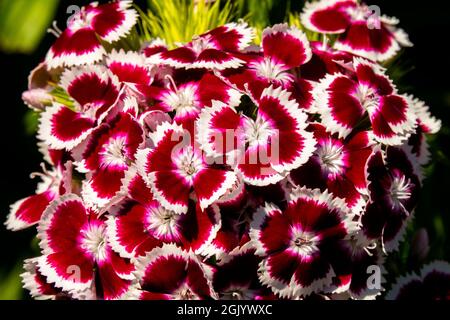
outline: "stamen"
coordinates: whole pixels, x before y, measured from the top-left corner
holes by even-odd
[[[177,86],[172,76],[168,74],[164,76],[164,78],[169,81],[172,86],[172,88],[175,92],[175,93],[179,94],[179,91]]]
[[[53,21],[52,28],[48,28],[47,31],[48,33],[52,34],[57,38],[59,38],[61,36],[62,32],[58,27],[57,25],[57,21]]]
[[[34,172],[30,174],[30,178],[33,179],[35,179],[37,177],[45,178],[50,176],[50,174],[46,167],[44,162],[41,162],[40,165],[42,172]]]
[[[325,51],[327,50],[328,44],[327,46],[328,42],[328,38],[326,34],[323,34],[322,43],[322,50]]]
[[[373,253],[369,250],[374,250],[377,246],[376,242],[374,242],[372,243],[367,246],[363,247],[363,248],[369,256],[373,256]]]
[[[54,29],[55,30],[60,34],[62,34],[62,32],[57,25],[57,21],[55,20],[52,25]]]
[[[387,253],[385,249],[384,240],[384,233],[385,227],[384,225],[381,233],[381,245],[382,251],[386,256],[387,254]]]

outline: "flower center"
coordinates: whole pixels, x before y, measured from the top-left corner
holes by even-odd
[[[182,284],[184,285],[177,290],[173,293],[174,300],[198,300],[198,298],[196,294],[189,288],[187,284]]]
[[[249,118],[245,119],[244,126],[244,138],[247,143],[251,146],[253,146],[262,144],[266,144],[269,140],[271,136],[275,133],[270,126],[269,122],[264,120],[258,115],[255,121]]]
[[[168,210],[161,206],[150,208],[150,212],[148,218],[148,228],[157,239],[171,241],[179,239],[179,233],[177,229],[179,220],[181,216],[176,214],[172,211]]]
[[[256,71],[257,75],[270,81],[279,81],[285,83],[291,80],[291,76],[285,69],[282,65],[275,63],[270,57],[265,57],[264,59],[258,62],[252,63],[250,67]]]
[[[318,158],[323,171],[325,171],[327,174],[336,175],[342,174],[345,168],[343,146],[334,141],[330,139],[319,145],[318,149],[316,150],[316,154]]]
[[[360,84],[355,94],[355,96],[360,102],[364,109],[365,109],[370,112],[371,111],[378,106],[379,100],[375,90],[369,86],[364,84]]]
[[[177,166],[179,174],[183,177],[190,183],[191,183],[196,174],[200,171],[203,166],[202,157],[196,154],[191,146],[190,147],[185,148],[177,155],[174,158],[175,165]]]
[[[198,55],[199,55],[205,50],[213,47],[211,44],[209,39],[204,37],[195,37],[191,43],[191,47],[194,52]]]
[[[108,166],[112,165],[115,166],[127,166],[128,159],[125,153],[124,148],[127,143],[126,138],[122,136],[123,137],[119,137],[111,138],[110,140],[104,149],[100,154],[102,155],[104,160],[104,164]]]
[[[81,247],[88,252],[94,257],[96,261],[102,261],[106,259],[106,243],[107,245],[106,236],[106,229],[104,225],[95,225],[89,224],[86,229],[82,231],[82,240]]]
[[[176,113],[177,116],[180,117],[187,115],[187,114],[198,113],[199,107],[196,98],[196,89],[193,85],[188,85],[171,92],[163,98],[166,104],[172,108]]]
[[[318,246],[317,247],[319,241],[318,237],[314,235],[314,234],[310,232],[306,232],[299,229],[293,228],[292,233],[290,249],[297,254],[304,257],[308,257],[315,253],[319,251]]]
[[[76,13],[69,19],[68,24],[70,29],[74,32],[79,30],[82,29],[91,27],[92,21],[94,14],[92,13],[87,13],[85,9],[83,7],[80,12]]]
[[[251,290],[247,288],[238,286],[232,286],[227,290],[223,293],[222,298],[225,300],[249,300],[253,298],[255,294],[254,290]]]
[[[351,16],[352,20],[357,21],[364,20],[368,20],[366,19],[370,18],[371,12],[369,9],[370,8],[366,5],[359,5],[355,7],[351,7],[347,9],[347,13]]]
[[[408,179],[403,175],[400,176],[392,177],[392,181],[390,189],[390,193],[393,204],[394,207],[397,208],[403,206],[402,203],[403,200],[408,200],[411,196],[411,184],[409,179]]]

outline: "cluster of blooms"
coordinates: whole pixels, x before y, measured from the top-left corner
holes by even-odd
[[[367,286],[368,267],[375,265],[383,271],[384,255],[396,250],[415,207],[422,180],[421,167],[429,158],[424,135],[438,132],[440,124],[421,101],[399,92],[379,63],[392,57],[402,46],[411,45],[393,18],[381,17],[379,29],[367,26],[367,7],[354,0],[327,0],[307,5],[300,18],[306,28],[336,39],[333,43],[309,41],[303,31],[283,23],[263,30],[261,47],[253,44],[254,30],[243,22],[225,24],[170,51],[160,38],[144,45],[140,51],[126,51],[118,46],[139,19],[128,0],[84,7],[59,36],[43,63],[32,72],[24,101],[40,112],[39,145],[51,170],[44,168],[36,194],[14,203],[5,225],[15,231],[37,225],[41,256],[27,260],[22,282],[34,298],[83,299],[231,299],[375,298],[384,289]]]

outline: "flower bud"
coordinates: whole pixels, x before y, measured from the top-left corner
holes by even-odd
[[[49,94],[47,90],[41,89],[32,89],[27,91],[23,92],[22,96],[22,100],[31,108],[37,110],[44,110],[45,106],[46,106],[50,105],[53,100],[53,97]]]

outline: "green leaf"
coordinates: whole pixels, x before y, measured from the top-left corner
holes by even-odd
[[[193,36],[201,34],[231,21],[236,17],[235,12],[235,6],[229,0],[222,5],[220,1],[209,3],[205,0],[200,0],[194,3],[194,1],[174,0],[148,0],[149,9],[147,13],[136,7],[141,16],[142,20],[140,27],[146,41],[157,38],[164,39],[170,48],[174,48],[177,43],[185,43],[191,41]]]
[[[24,120],[24,125],[26,133],[28,136],[32,136],[37,132],[39,121],[39,113],[33,110],[28,110],[25,115]]]
[[[0,49],[7,52],[30,53],[34,51],[42,39],[54,16],[59,2],[58,0],[0,0]]]
[[[12,271],[4,278],[0,280],[0,300],[18,300],[22,298],[23,293],[20,275],[23,272],[22,263],[16,265]]]

